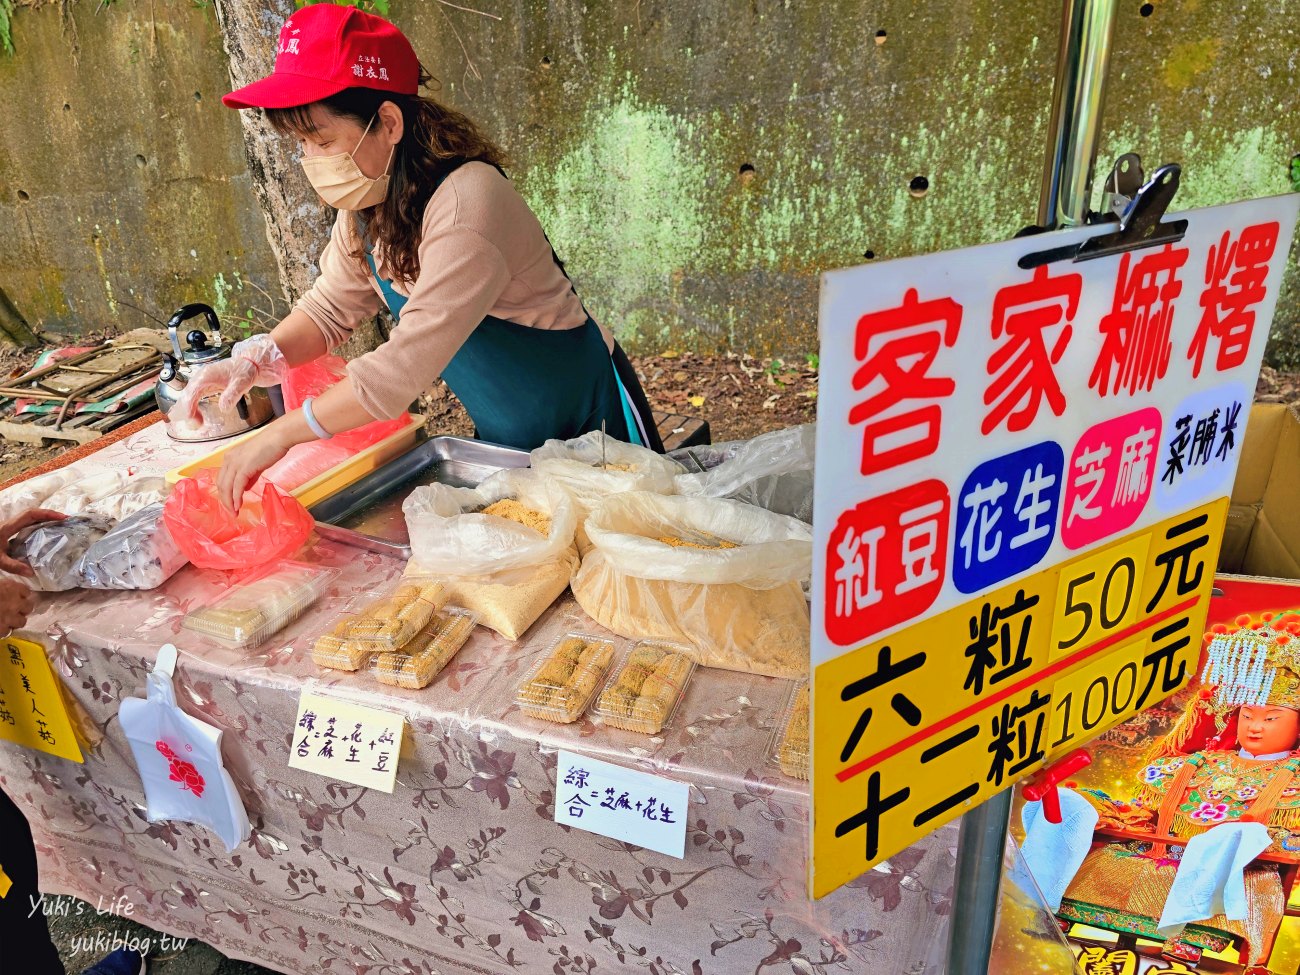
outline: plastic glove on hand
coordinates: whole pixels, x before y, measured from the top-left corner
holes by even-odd
[[[178,400],[175,411],[178,421],[192,429],[203,424],[201,401],[219,393],[218,409],[224,414],[233,412],[244,395],[255,386],[267,387],[282,383],[289,371],[289,364],[270,335],[261,334],[236,343],[233,347],[230,359],[205,366],[192,378]]]

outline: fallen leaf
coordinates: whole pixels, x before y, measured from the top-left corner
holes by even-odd
[[[660,353],[660,358],[667,359],[671,359],[679,357],[679,353],[673,350],[666,350]]]
[[[688,402],[694,407],[698,408],[703,407],[706,399],[705,396],[699,395],[689,397]]]

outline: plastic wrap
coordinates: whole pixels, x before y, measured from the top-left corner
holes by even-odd
[[[37,477],[32,478],[14,485],[0,492],[0,522],[8,522],[30,509],[43,507],[45,500],[84,475],[74,464]]]
[[[163,518],[163,504],[159,502],[138,511],[118,524],[109,532],[90,546],[82,557],[78,570],[79,584],[85,588],[123,590],[149,590],[160,586],[188,562],[173,538]]]
[[[291,411],[301,407],[306,398],[319,396],[329,388],[346,378],[346,361],[336,355],[325,355],[303,365],[290,368],[280,385],[286,411]],[[344,459],[382,440],[408,425],[409,419],[406,415],[390,420],[378,420],[354,429],[335,434],[333,438],[322,445],[340,448],[345,451]],[[301,484],[329,468],[324,467],[297,483]],[[286,487],[277,477],[270,477],[273,482]],[[302,470],[308,463],[304,460]]]
[[[30,584],[39,591],[65,591],[80,585],[80,561],[92,545],[106,535],[112,524],[105,519],[87,516],[75,516],[59,522],[48,522],[30,527],[19,532],[9,543],[8,555],[32,567],[35,575]]]
[[[208,635],[234,648],[249,648],[258,645],[297,618],[318,599],[338,573],[299,563],[285,562],[223,593],[207,605],[188,614],[182,622],[183,628]]]
[[[429,685],[472,635],[476,617],[473,613],[457,608],[449,608],[437,612],[416,637],[401,652],[382,652],[371,659],[370,672],[381,683],[411,689],[420,689]]]
[[[808,681],[798,681],[792,688],[788,702],[774,730],[769,747],[769,763],[779,768],[782,773],[793,778],[807,780],[810,775],[810,692]]]
[[[490,476],[476,490],[435,485],[415,489],[403,505],[413,550],[412,572],[436,574],[446,585],[450,602],[476,612],[481,623],[511,640],[518,639],[567,587],[578,560],[572,543],[576,521],[574,506],[567,494],[533,472],[509,469]],[[506,500],[516,500],[524,508],[550,522],[545,534],[516,520],[483,512],[485,508]]]
[[[118,494],[125,488],[131,479],[125,471],[112,470],[95,473],[82,472],[80,476],[45,498],[41,506],[69,515],[89,514],[92,505]]]
[[[84,513],[104,517],[116,522],[124,520],[153,505],[162,505],[170,491],[164,477],[133,477],[118,490],[86,505]],[[65,513],[65,509],[57,508]]]
[[[677,493],[686,496],[735,499],[780,514],[791,516],[812,524],[815,447],[815,424],[806,424],[764,434],[750,440],[700,447],[685,448],[670,455],[690,468],[692,459],[705,468],[705,473],[680,474],[676,479]]]
[[[290,449],[282,459],[262,473],[261,480],[269,482],[286,492],[292,492],[307,482],[351,458],[357,452],[344,444],[337,443],[336,438],[328,441],[316,441],[297,445]]]
[[[599,431],[594,431],[569,441],[551,440],[531,452],[531,468],[564,490],[574,501],[578,523],[576,537],[580,552],[585,553],[590,545],[583,525],[590,513],[611,495],[634,491],[670,494],[676,492],[674,477],[684,471],[680,464],[651,450],[607,437]]]
[[[698,664],[777,677],[807,676],[810,647],[810,616],[802,585],[811,574],[811,528],[798,520],[730,500],[667,497],[639,492],[609,498],[587,521],[592,547],[572,582],[573,593],[584,610],[601,625],[622,636],[688,644]]]
[[[355,606],[338,617],[313,644],[313,659],[319,666],[351,671],[360,670],[374,653],[401,650],[413,641],[437,611],[441,610],[447,601],[446,586],[431,577],[408,576],[389,593],[367,593],[360,597]]]
[[[246,494],[238,515],[233,514],[216,498],[215,481],[218,471],[207,469],[179,482],[165,503],[164,516],[169,529],[186,557],[198,567],[232,570],[261,566],[293,554],[304,544],[314,527],[314,520],[301,504],[272,485],[263,485],[259,495]]]
[[[630,650],[625,661],[602,691],[594,710],[607,724],[625,730],[648,734],[658,734],[666,727],[684,694],[695,667],[688,648],[652,641],[641,641]]]
[[[614,644],[600,638],[577,633],[568,633],[559,639],[544,658],[531,669],[517,691],[517,703],[523,713],[536,718],[558,723],[570,723],[580,718],[607,674],[614,658]]]

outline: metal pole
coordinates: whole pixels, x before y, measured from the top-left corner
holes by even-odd
[[[1049,143],[1039,208],[1039,224],[1047,230],[1084,224],[1088,212],[1117,0],[1064,0],[1061,40],[1049,131]],[[986,975],[996,928],[1004,853],[1012,803],[1012,789],[1007,789],[964,815],[960,825],[947,971],[949,975]]]
[[[1038,220],[1045,229],[1082,225],[1089,209],[1093,172],[1105,93],[1105,85],[1117,0],[1064,0],[1061,38]]]
[[[987,975],[998,912],[1003,857],[1010,818],[1013,790],[1008,788],[962,816],[959,833],[952,924],[947,971],[951,975]]]

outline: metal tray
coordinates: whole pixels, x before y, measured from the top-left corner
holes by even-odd
[[[402,507],[403,501],[416,487],[436,483],[459,487],[475,487],[490,475],[502,469],[529,467],[529,452],[484,442],[439,435],[419,443],[411,450],[341,491],[311,507],[318,534],[328,539],[368,550],[409,559],[412,553]]]

